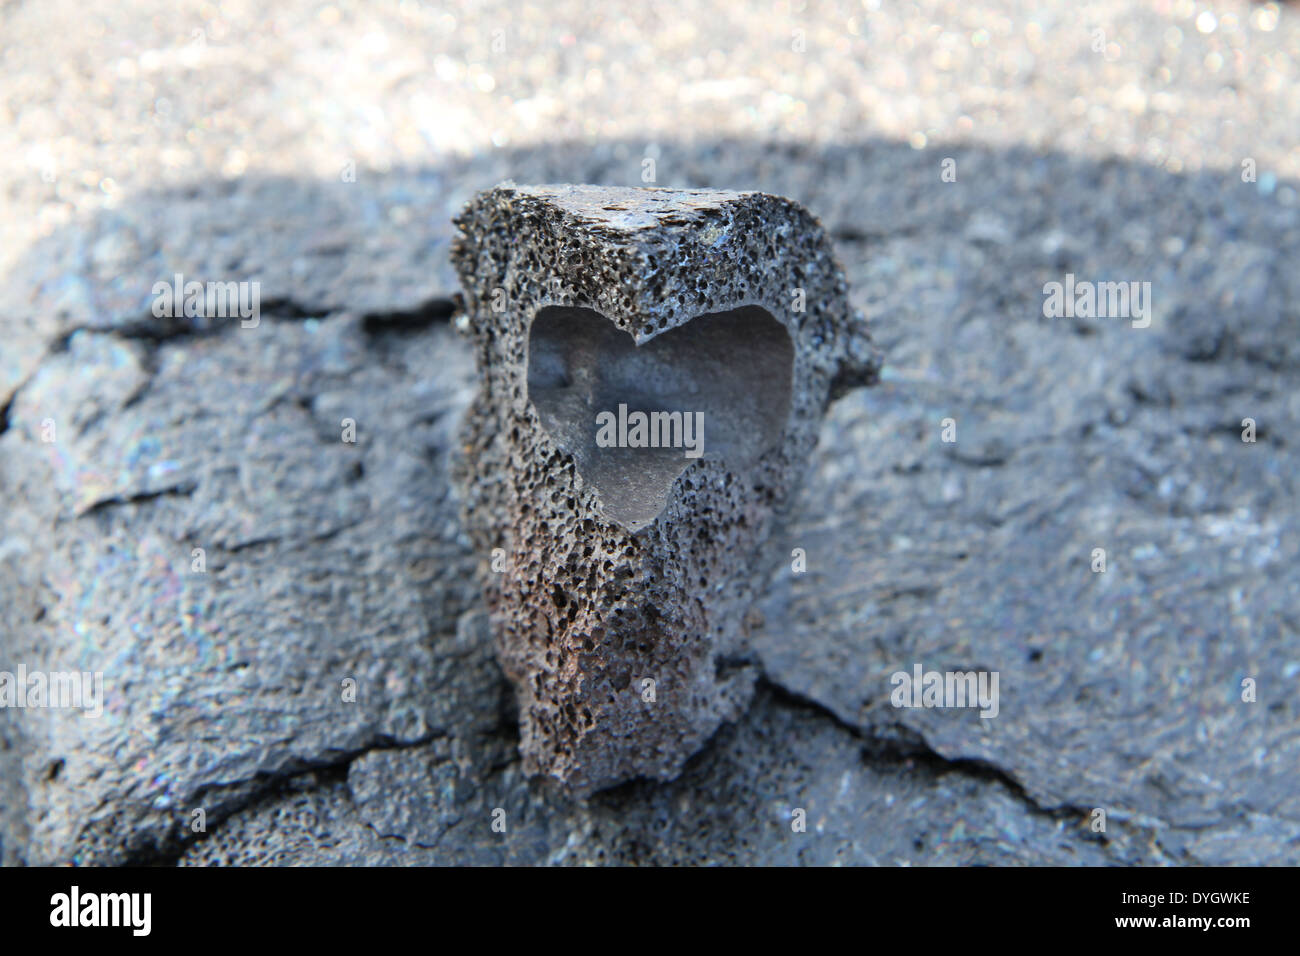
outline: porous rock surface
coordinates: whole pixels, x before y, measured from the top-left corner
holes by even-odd
[[[0,709],[0,863],[544,864],[1297,864],[1300,854],[1300,269],[1300,13],[1290,4],[1216,3],[1208,34],[1192,4],[919,1],[856,13],[810,4],[789,27],[807,28],[807,53],[793,53],[779,17],[709,2],[668,29],[652,4],[601,20],[580,3],[503,9],[494,4],[277,4],[273,31],[260,8],[153,0],[88,13],[83,2],[52,0],[0,8],[7,41],[0,171],[10,211],[0,228],[0,666],[103,669],[108,705],[94,721],[68,711]],[[446,464],[476,382],[471,351],[449,328],[451,219],[476,192],[501,179],[639,184],[649,156],[662,184],[757,190],[793,197],[823,221],[887,364],[879,386],[847,393],[827,414],[788,529],[768,539],[778,566],[751,635],[764,675],[747,713],[719,730],[673,782],[635,782],[574,802],[523,774],[511,693],[496,664]],[[916,664],[1002,672],[999,717],[889,707],[890,673]],[[155,319],[150,287],[179,271],[197,279],[261,281],[262,324]],[[1153,323],[1043,316],[1043,283],[1077,278],[1153,281]],[[339,441],[342,417],[358,421],[356,445]],[[506,27],[506,50],[491,57],[484,40]],[[57,444],[41,443],[43,418],[59,421]],[[207,548],[207,573],[191,571],[192,548]],[[791,548],[807,551],[806,573],[791,573]],[[338,697],[345,676],[359,681],[355,703]],[[1240,441],[1245,416],[1259,424],[1257,443]],[[956,419],[957,442],[940,441],[943,418]],[[1100,25],[1117,57],[1091,48]]]
[[[364,185],[247,179],[234,188],[146,194],[37,243],[6,279],[13,315],[0,342],[0,366],[29,353],[15,329],[35,335],[34,372],[1,383],[0,656],[7,666],[104,670],[108,703],[97,721],[63,710],[0,710],[0,858],[4,863],[113,862],[462,863],[714,862],[1292,864],[1300,858],[1300,662],[1295,654],[1300,536],[1297,363],[1300,233],[1282,183],[1271,197],[1237,179],[1011,150],[957,149],[962,188],[937,189],[932,152],[880,141],[827,150],[735,142],[664,150],[686,182],[745,184],[800,198],[830,229],[855,298],[889,360],[877,387],[848,392],[829,411],[788,526],[767,542],[777,566],[750,635],[764,676],[747,714],[720,730],[672,783],[637,782],[578,801],[552,798],[522,771],[512,699],[491,647],[449,473],[460,418],[476,387],[472,350],[447,326],[453,278],[428,268],[451,237],[448,216],[414,217],[395,260],[366,261],[388,288],[387,311],[367,314],[366,301],[311,317],[339,267],[336,255],[305,257],[295,297],[255,327],[160,322],[148,314],[150,284],[175,270],[172,224],[183,214],[195,255],[214,255],[234,200],[256,216],[231,239],[254,279],[281,248],[344,218],[356,232],[345,259],[363,258],[365,204],[414,198],[435,211],[500,177],[626,181],[610,151],[554,146],[400,175]],[[1153,326],[1043,319],[1042,284],[1064,274],[1103,276],[1121,268],[1159,282]],[[997,719],[888,707],[889,674],[914,665],[1000,670],[1003,699]],[[133,235],[114,284],[84,251]],[[1242,443],[1240,420],[1260,422],[1260,442]],[[40,442],[43,418],[59,421],[57,445]],[[358,421],[357,444],[340,442],[341,418]],[[207,574],[192,573],[192,548],[207,548]],[[357,701],[340,701],[339,680],[358,680]],[[807,572],[791,573],[791,548],[807,551]],[[1243,678],[1258,679],[1258,702],[1241,700]],[[957,443],[939,440],[946,416],[958,421]],[[1104,575],[1089,568],[1095,547],[1110,555]],[[793,809],[807,810],[807,832],[791,831]]]
[[[844,276],[817,221],[794,202],[761,193],[558,185],[523,187],[507,183],[476,196],[460,217],[452,257],[463,287],[464,321],[475,347],[482,384],[465,420],[460,474],[466,526],[475,544],[500,661],[517,694],[525,769],[554,777],[579,796],[640,776],[670,780],[723,720],[734,719],[749,701],[757,672],[746,652],[745,622],[758,576],[754,557],[809,459],[821,417],[835,390],[874,379],[876,364],[863,318],[848,304]],[[667,460],[681,449],[658,449],[663,487],[653,486],[654,461],[626,462],[636,449],[595,447],[582,437],[595,432],[596,415],[617,405],[704,414],[705,431],[723,439],[697,459]]]

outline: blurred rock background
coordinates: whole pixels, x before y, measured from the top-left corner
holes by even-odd
[[[58,1],[0,5],[0,172],[8,213],[0,227],[0,669],[103,670],[106,714],[0,709],[0,862],[728,863],[1295,863],[1300,860],[1300,521],[1295,433],[1300,420],[1300,12],[1288,4],[1171,2],[539,5],[132,3],[99,10]],[[824,220],[888,362],[884,383],[834,406],[798,507],[772,549],[773,578],[752,625],[766,678],[758,700],[669,786],[634,783],[575,806],[518,773],[510,700],[487,648],[465,548],[446,468],[474,372],[450,321],[449,219],[473,192],[503,179],[640,185],[649,159],[658,185],[765,189],[800,200]],[[925,667],[1000,671],[1000,717],[890,708],[890,673]],[[1151,281],[1153,323],[1043,317],[1043,285],[1069,274],[1093,281]],[[153,287],[174,277],[261,283],[262,323],[154,317]],[[792,576],[783,555],[804,547],[809,572]],[[357,422],[356,444],[338,440],[343,418]],[[793,809],[807,810],[808,833],[791,832]],[[1258,442],[1240,441],[1245,417],[1257,421]],[[959,441],[939,440],[950,416]]]

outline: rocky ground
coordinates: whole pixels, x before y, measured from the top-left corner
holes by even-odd
[[[134,4],[103,13],[63,2],[6,5],[0,163],[10,213],[0,235],[0,668],[103,671],[106,712],[0,709],[0,861],[106,863],[1300,863],[1300,452],[1300,13],[1289,5],[1181,2],[1062,4],[865,3],[833,8],[644,7],[619,18],[602,7],[363,5]],[[447,472],[475,372],[451,316],[450,217],[471,194],[502,179],[639,184],[649,159],[659,184],[761,189],[797,198],[823,219],[887,362],[883,383],[833,405],[796,507],[769,550],[770,579],[753,621],[763,678],[757,700],[670,784],[633,783],[577,804],[520,773],[511,700],[489,649],[467,546]],[[889,675],[913,666],[1000,672],[999,716],[892,708]],[[261,283],[261,323],[152,315],[153,285],[174,276]],[[1151,282],[1151,321],[1045,317],[1043,286],[1065,278]],[[807,573],[790,572],[791,549],[806,551]]]

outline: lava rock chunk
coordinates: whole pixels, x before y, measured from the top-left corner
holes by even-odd
[[[751,698],[756,671],[746,648],[746,613],[754,601],[761,547],[810,458],[825,406],[840,390],[874,382],[879,365],[863,319],[849,304],[846,283],[819,222],[793,201],[763,193],[564,185],[524,187],[507,183],[475,196],[458,219],[453,258],[464,291],[461,324],[474,341],[481,385],[464,423],[458,474],[469,532],[476,548],[500,661],[517,694],[525,769],[556,778],[578,797],[638,776],[669,780],[723,721],[735,719]]]

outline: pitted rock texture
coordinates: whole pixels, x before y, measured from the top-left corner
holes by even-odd
[[[797,16],[809,49],[795,54],[768,10],[706,3],[668,29],[650,4],[600,19],[581,3],[502,9],[493,4],[280,3],[273,31],[260,8],[149,0],[88,15],[84,2],[0,6],[6,50],[0,177],[10,209],[0,228],[0,666],[103,668],[111,705],[97,721],[50,709],[0,709],[0,862],[566,863],[1297,865],[1300,855],[1300,359],[1300,8],[1223,0],[1211,34],[1192,28],[1200,7],[1110,0],[1088,5],[884,3],[849,34],[843,9],[813,4]],[[451,217],[479,190],[502,179],[637,184],[651,155],[664,184],[755,189],[795,198],[822,219],[889,364],[878,387],[850,393],[828,412],[789,527],[766,545],[782,564],[753,640],[767,677],[742,720],[722,728],[673,783],[632,783],[581,803],[555,798],[522,774],[509,689],[496,666],[478,595],[446,466],[476,380],[467,342],[449,333]],[[895,667],[998,668],[1004,697],[997,720],[879,707]],[[151,286],[179,271],[194,279],[261,281],[263,324],[153,318]],[[1153,280],[1154,323],[1044,319],[1042,285],[1077,278]],[[339,711],[338,677],[365,677],[354,710]],[[990,46],[951,42],[961,21],[989,30]],[[1090,49],[1097,25],[1123,49],[1113,60]],[[58,419],[58,455],[39,438],[45,416]],[[341,417],[358,421],[357,445],[339,442]],[[1259,443],[1240,442],[1242,417],[1259,421]],[[207,547],[208,574],[190,573],[194,546]],[[503,26],[507,52],[489,59],[488,38]],[[896,728],[916,755],[881,747]],[[1107,548],[1109,571],[1090,571],[1092,548]],[[807,809],[808,832],[791,832],[791,808]],[[806,550],[807,573],[791,573],[790,548]],[[955,445],[938,438],[946,416],[959,423]],[[1258,702],[1240,700],[1245,676],[1258,679]],[[191,831],[192,808],[207,809],[207,833]]]
[[[822,414],[833,393],[874,380],[877,364],[863,318],[849,304],[844,276],[816,219],[790,200],[764,194],[719,191],[504,184],[474,198],[459,218],[452,258],[464,290],[464,323],[474,342],[482,384],[465,422],[458,475],[464,490],[466,524],[477,550],[500,661],[518,696],[525,770],[554,777],[579,796],[640,776],[670,780],[722,721],[735,718],[750,698],[756,672],[747,655],[744,621],[754,598],[754,559],[811,455]],[[646,410],[705,411],[705,431],[721,438],[720,449],[687,462],[666,492],[636,486],[635,468],[606,464],[636,449],[593,448],[597,415],[622,402]],[[530,343],[539,349],[530,395]],[[773,321],[783,327],[789,347],[769,331]],[[548,323],[546,336],[532,335],[537,321]],[[639,349],[628,354],[624,335]]]
[[[101,309],[85,335],[53,303],[70,282],[98,287],[77,256],[124,221],[166,235],[185,195],[153,194],[51,235],[9,277],[13,298],[51,327],[36,374],[15,390],[0,445],[0,666],[105,669],[109,705],[97,721],[64,711],[0,709],[0,859],[5,863],[217,861],[444,863],[577,862],[1287,864],[1300,860],[1300,667],[1297,650],[1300,472],[1293,435],[1300,427],[1296,342],[1300,236],[1293,210],[1236,179],[975,148],[954,153],[971,176],[957,191],[934,186],[935,154],[898,143],[827,150],[730,143],[663,149],[691,183],[750,183],[801,199],[830,228],[854,296],[890,359],[880,386],[849,393],[828,411],[788,528],[766,544],[776,571],[752,637],[766,680],[741,721],[722,727],[672,784],[634,783],[579,802],[552,798],[522,771],[511,688],[500,676],[486,625],[461,626],[482,604],[447,474],[462,412],[478,387],[469,343],[449,330],[451,285],[422,308],[375,315],[264,314],[260,327],[181,328],[125,309]],[[397,290],[417,287],[453,199],[506,174],[539,182],[572,173],[616,181],[610,153],[579,146],[540,148],[369,182],[375,197],[415,193],[432,212],[406,237],[408,275],[371,262]],[[1041,285],[1068,270],[1095,277],[1122,268],[1160,281],[1154,325],[1043,321]],[[997,720],[880,708],[892,670],[917,663],[1001,671],[1003,699]],[[262,220],[240,233],[255,264],[277,219],[307,231],[345,183],[280,188],[253,179],[236,188],[261,198]],[[195,206],[203,235],[227,227],[228,203],[218,194]],[[123,272],[143,292],[174,268],[142,257]],[[360,669],[361,694],[340,714],[339,679]],[[1013,240],[994,243],[973,226],[993,213]],[[57,455],[39,437],[46,415],[59,421]],[[1241,443],[1241,416],[1260,421],[1261,441]],[[1241,677],[1259,678],[1259,702],[1241,702]],[[343,416],[359,422],[356,446],[338,441]],[[191,573],[192,547],[207,547],[208,574]],[[942,417],[958,419],[958,443],[939,441]],[[791,833],[790,808],[808,810],[808,833]],[[1104,576],[1087,566],[1098,545],[1111,557]],[[1171,261],[1160,237],[1180,237],[1188,249]],[[193,808],[207,809],[208,833],[191,832]],[[806,573],[791,572],[791,548],[807,552]],[[1107,832],[1090,831],[1094,808],[1107,809]],[[510,831],[493,832],[493,809],[508,811]],[[362,221],[347,256],[367,254]],[[1222,344],[1209,358],[1189,337]],[[0,364],[16,353],[0,335]],[[1167,696],[1134,706],[1153,687]]]

